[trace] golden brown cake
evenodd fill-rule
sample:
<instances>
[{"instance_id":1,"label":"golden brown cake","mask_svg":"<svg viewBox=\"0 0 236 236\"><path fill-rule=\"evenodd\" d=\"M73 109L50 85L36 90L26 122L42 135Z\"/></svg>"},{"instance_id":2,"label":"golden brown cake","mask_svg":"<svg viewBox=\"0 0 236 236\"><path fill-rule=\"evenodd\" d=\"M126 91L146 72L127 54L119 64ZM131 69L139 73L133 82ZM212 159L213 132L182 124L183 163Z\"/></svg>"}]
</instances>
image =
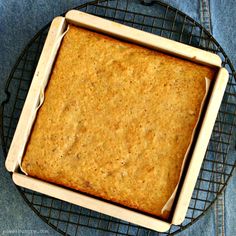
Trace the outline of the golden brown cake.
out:
<instances>
[{"instance_id":1,"label":"golden brown cake","mask_svg":"<svg viewBox=\"0 0 236 236\"><path fill-rule=\"evenodd\" d=\"M184 156L189 145L193 131L199 115L200 107L206 91L205 78L213 79L214 75L213 69L142 47L128 43L100 34L70 25L69 31L64 38L57 57L45 94L45 100L39 111L26 148L22 165L24 170L31 176L68 187L124 205L128 207L166 219L170 212L162 214L161 210L172 194L178 182Z\"/></svg>"}]
</instances>

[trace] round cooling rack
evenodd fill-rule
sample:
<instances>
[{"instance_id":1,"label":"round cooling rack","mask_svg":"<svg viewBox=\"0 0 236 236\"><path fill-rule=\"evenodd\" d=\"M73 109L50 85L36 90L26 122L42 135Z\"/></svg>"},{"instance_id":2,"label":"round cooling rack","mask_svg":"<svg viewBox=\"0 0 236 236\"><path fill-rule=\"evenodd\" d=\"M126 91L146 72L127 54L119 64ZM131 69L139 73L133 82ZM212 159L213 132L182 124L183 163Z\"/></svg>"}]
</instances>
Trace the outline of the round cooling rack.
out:
<instances>
[{"instance_id":1,"label":"round cooling rack","mask_svg":"<svg viewBox=\"0 0 236 236\"><path fill-rule=\"evenodd\" d=\"M230 77L227 87L214 128L201 170L191 201L185 220L180 226L172 226L169 232L163 234L146 229L81 207L28 190L21 187L17 187L22 196L29 206L48 224L60 233L68 235L79 235L87 230L91 233L95 235L99 233L113 235L162 235L173 234L181 231L188 227L198 220L214 202L219 194L223 191L233 171L236 161L236 155L232 155L236 148L233 145L236 134L235 128L236 106L236 88L235 71L229 59L221 47L209 32L191 18L174 8L158 1L120 0L114 0L112 1L94 1L80 6L76 8L82 11L96 15L171 39L216 53L222 58L223 64L228 70ZM14 67L6 84L5 91L7 98L3 103L1 107L1 129L2 145L5 157L7 155L20 114L39 58L49 27L49 23L38 32L25 48Z\"/></svg>"}]
</instances>

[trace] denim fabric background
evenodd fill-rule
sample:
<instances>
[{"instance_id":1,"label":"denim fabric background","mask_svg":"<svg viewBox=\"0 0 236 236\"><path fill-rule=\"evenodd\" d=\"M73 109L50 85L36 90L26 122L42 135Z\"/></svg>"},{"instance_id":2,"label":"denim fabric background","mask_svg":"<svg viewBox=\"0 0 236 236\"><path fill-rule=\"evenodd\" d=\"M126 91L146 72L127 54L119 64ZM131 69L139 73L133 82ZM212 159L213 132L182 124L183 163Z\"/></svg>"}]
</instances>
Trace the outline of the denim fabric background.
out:
<instances>
[{"instance_id":1,"label":"denim fabric background","mask_svg":"<svg viewBox=\"0 0 236 236\"><path fill-rule=\"evenodd\" d=\"M0 0L0 98L1 102L4 98L3 87L12 67L21 51L27 43L39 29L51 20L55 16L69 9L88 1L76 0ZM199 22L202 21L213 34L229 56L234 66L236 66L236 31L235 27L236 17L235 12L236 8L236 4L235 0L199 0L162 0L170 4L186 13ZM56 235L59 234L39 219L25 203L14 186L9 175L5 169L2 153L0 153L0 187L0 234L6 234L7 230L13 229L18 230L44 230L45 234ZM204 236L213 235L223 235L232 236L236 235L236 176L234 172L225 191L213 207L197 222L189 228L177 235L200 235ZM87 230L80 233L80 235L92 235L91 231ZM31 235L30 231L25 231L25 234ZM20 231L14 234L19 235ZM233 141L235 144L235 136Z\"/></svg>"}]
</instances>

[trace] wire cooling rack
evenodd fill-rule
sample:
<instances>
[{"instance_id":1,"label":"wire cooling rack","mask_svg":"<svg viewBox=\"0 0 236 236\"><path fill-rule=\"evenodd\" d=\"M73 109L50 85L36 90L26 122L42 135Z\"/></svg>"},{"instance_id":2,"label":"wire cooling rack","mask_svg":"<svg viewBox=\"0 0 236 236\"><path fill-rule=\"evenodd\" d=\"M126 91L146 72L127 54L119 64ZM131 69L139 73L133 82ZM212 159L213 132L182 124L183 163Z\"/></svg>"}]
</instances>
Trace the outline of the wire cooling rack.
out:
<instances>
[{"instance_id":1,"label":"wire cooling rack","mask_svg":"<svg viewBox=\"0 0 236 236\"><path fill-rule=\"evenodd\" d=\"M222 58L223 64L230 73L230 77L220 110L217 117L213 132L190 204L185 221L179 226L172 226L170 230L165 234L173 234L183 230L200 218L213 203L226 185L233 171L236 161L236 156L229 153L234 151L232 138L236 136L235 128L236 106L236 90L235 71L229 59L221 47L209 32L191 18L174 8L158 1L118 0L111 1L95 1L79 6L76 9L96 15L171 39L201 48L216 53ZM98 234L121 235L163 235L161 234L105 215L68 203L17 186L22 196L29 206L48 224L60 233L68 235L79 235L87 230L94 235ZM5 87L5 91L7 98L1 107L1 127L2 147L6 157L28 90L49 28L49 23L38 32L35 36L28 44L24 50L13 68Z\"/></svg>"}]
</instances>

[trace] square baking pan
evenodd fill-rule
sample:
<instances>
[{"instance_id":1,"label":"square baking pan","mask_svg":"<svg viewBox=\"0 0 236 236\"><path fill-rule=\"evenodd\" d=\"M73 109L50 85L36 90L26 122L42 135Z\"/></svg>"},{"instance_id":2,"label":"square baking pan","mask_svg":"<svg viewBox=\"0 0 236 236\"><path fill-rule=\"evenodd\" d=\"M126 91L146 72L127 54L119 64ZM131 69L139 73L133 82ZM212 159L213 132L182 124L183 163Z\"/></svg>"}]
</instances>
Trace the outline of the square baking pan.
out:
<instances>
[{"instance_id":1,"label":"square baking pan","mask_svg":"<svg viewBox=\"0 0 236 236\"><path fill-rule=\"evenodd\" d=\"M53 21L50 28L26 99L15 133L6 160L6 167L9 172L13 172L12 178L15 184L83 207L99 212L161 232L167 231L172 224L177 225L182 223L185 217L191 198L210 138L216 118L224 93L228 79L228 74L227 70L221 67L221 59L215 54L174 41L149 33L107 20L85 13L76 10L72 10L67 13L65 17L56 17ZM20 166L29 135L36 116L38 107L43 103L43 96L45 88L49 79L52 68L64 34L66 33L68 23L86 28L137 44L194 62L216 68L218 72L214 81L212 88L201 123L201 127L191 148L192 150L187 167L182 177L182 182L178 190L178 194L175 199L175 203L172 216L169 221L165 221L153 216L148 215L99 199L88 196L79 192L34 178L22 173Z\"/></svg>"}]
</instances>

